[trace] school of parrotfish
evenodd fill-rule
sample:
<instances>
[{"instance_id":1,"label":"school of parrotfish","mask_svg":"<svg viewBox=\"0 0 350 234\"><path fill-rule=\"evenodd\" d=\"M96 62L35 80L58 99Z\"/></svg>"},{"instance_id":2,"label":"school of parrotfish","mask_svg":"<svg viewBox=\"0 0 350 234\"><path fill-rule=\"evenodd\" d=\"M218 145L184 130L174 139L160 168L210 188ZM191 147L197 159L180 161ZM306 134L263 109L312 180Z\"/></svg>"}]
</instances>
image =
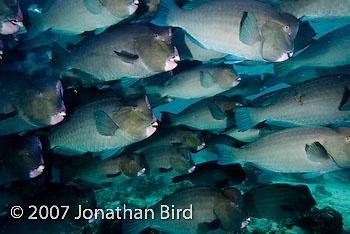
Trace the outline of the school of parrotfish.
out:
<instances>
[{"instance_id":1,"label":"school of parrotfish","mask_svg":"<svg viewBox=\"0 0 350 234\"><path fill-rule=\"evenodd\" d=\"M303 176L305 180L350 167L350 0L62 0L0 0L0 233L68 233L95 222L103 222L98 217L78 220L76 210L70 209L64 219L30 220L31 210L24 209L23 218L14 220L11 208L15 206L67 206L91 209L116 207L98 207L99 202L94 193L107 188L117 188L122 183L134 186L133 180L161 179L164 187L188 181L192 184L146 207L125 204L132 211L147 208L154 210L155 219L139 219L125 218L118 221L122 234L150 233L144 230L149 228L171 234L225 233L238 231L248 226L250 218L285 219L305 214L317 205L308 186L277 183L264 184L257 181L244 191L237 188L250 176L245 169L247 165L259 170ZM193 207L193 218L161 219L160 211L163 205L184 209ZM323 32L312 27L329 21L335 26ZM267 73L262 67L270 67Z\"/></svg>"}]
</instances>

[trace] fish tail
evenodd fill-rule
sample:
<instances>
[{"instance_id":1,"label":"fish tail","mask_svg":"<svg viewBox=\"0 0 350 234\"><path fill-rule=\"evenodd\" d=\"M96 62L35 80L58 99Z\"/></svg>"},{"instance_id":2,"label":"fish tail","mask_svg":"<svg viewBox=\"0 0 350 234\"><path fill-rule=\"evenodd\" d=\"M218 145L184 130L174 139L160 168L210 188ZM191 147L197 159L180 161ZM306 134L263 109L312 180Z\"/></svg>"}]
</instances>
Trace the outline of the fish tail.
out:
<instances>
[{"instance_id":1,"label":"fish tail","mask_svg":"<svg viewBox=\"0 0 350 234\"><path fill-rule=\"evenodd\" d=\"M291 58L283 62L274 63L274 66L273 64L275 74L287 74L289 72L298 68L297 64L295 63L293 58Z\"/></svg>"},{"instance_id":2,"label":"fish tail","mask_svg":"<svg viewBox=\"0 0 350 234\"><path fill-rule=\"evenodd\" d=\"M169 127L174 126L177 124L174 122L174 118L176 117L176 114L174 114L167 112L161 112L162 116L161 117L161 125L164 126Z\"/></svg>"},{"instance_id":3,"label":"fish tail","mask_svg":"<svg viewBox=\"0 0 350 234\"><path fill-rule=\"evenodd\" d=\"M64 69L64 62L62 61L66 61L68 52L57 43L56 42L52 44L52 59L51 63L55 68L60 69Z\"/></svg>"},{"instance_id":4,"label":"fish tail","mask_svg":"<svg viewBox=\"0 0 350 234\"><path fill-rule=\"evenodd\" d=\"M177 26L179 25L175 25L176 19L180 17L179 13L180 14L182 10L181 8L177 6L174 0L161 0L159 6L158 4L158 9L156 15L152 21L150 22L158 26Z\"/></svg>"},{"instance_id":5,"label":"fish tail","mask_svg":"<svg viewBox=\"0 0 350 234\"><path fill-rule=\"evenodd\" d=\"M147 95L154 94L159 94L160 96L159 91L161 87L159 86L146 86L144 87Z\"/></svg>"},{"instance_id":6,"label":"fish tail","mask_svg":"<svg viewBox=\"0 0 350 234\"><path fill-rule=\"evenodd\" d=\"M234 148L230 146L222 144L219 144L215 145L219 160L218 160L217 164L221 165L225 165L237 163L241 162L237 156L237 152L240 150L238 148Z\"/></svg>"},{"instance_id":7,"label":"fish tail","mask_svg":"<svg viewBox=\"0 0 350 234\"><path fill-rule=\"evenodd\" d=\"M141 232L146 228L143 223L142 220L133 219L128 216L126 212L126 218L125 216L122 222L122 233L125 234L137 234ZM132 213L135 213L135 209L137 209L137 207L133 205L128 204L127 206L126 204L126 209L128 209L132 210Z\"/></svg>"},{"instance_id":8,"label":"fish tail","mask_svg":"<svg viewBox=\"0 0 350 234\"><path fill-rule=\"evenodd\" d=\"M185 33L182 29L178 29L173 32L173 34L172 41L176 48L178 49L180 57L180 60L193 60L193 57L191 52L186 43L185 38Z\"/></svg>"},{"instance_id":9,"label":"fish tail","mask_svg":"<svg viewBox=\"0 0 350 234\"><path fill-rule=\"evenodd\" d=\"M242 107L234 110L235 114L235 120L236 124L240 131L245 131L251 128L252 128L262 121L258 121L253 118L251 113L254 108L250 107Z\"/></svg>"},{"instance_id":10,"label":"fish tail","mask_svg":"<svg viewBox=\"0 0 350 234\"><path fill-rule=\"evenodd\" d=\"M31 25L30 29L28 31L27 35L26 35L28 39L31 39L35 37L42 32L46 30L46 29L43 24L44 21L43 20L41 12L37 12L32 10L28 10L28 14L30 19Z\"/></svg>"}]
</instances>

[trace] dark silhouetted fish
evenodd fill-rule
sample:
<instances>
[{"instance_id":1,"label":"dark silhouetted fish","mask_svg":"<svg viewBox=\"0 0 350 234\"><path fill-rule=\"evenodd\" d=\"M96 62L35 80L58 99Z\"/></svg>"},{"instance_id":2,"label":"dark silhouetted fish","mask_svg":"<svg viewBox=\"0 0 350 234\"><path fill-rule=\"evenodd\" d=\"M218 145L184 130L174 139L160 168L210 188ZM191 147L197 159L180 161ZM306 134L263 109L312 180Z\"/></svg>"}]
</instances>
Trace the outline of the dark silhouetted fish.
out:
<instances>
[{"instance_id":1,"label":"dark silhouetted fish","mask_svg":"<svg viewBox=\"0 0 350 234\"><path fill-rule=\"evenodd\" d=\"M147 227L151 227L168 233L191 234L202 234L214 230L235 231L244 227L248 224L247 220L248 216L244 208L241 194L237 189L229 188L222 191L218 189L209 187L194 187L178 192L162 200L149 208L153 209L155 214L155 219L125 220L123 224L123 234L135 234L139 233ZM175 217L174 219L170 218L161 220L161 205L169 207L170 212L173 206L176 209L189 209L192 204L193 216L191 219L185 219L180 215L179 220ZM189 211L184 214L189 216Z\"/></svg>"},{"instance_id":2,"label":"dark silhouetted fish","mask_svg":"<svg viewBox=\"0 0 350 234\"><path fill-rule=\"evenodd\" d=\"M247 192L243 195L244 204L250 216L259 218L278 219L291 218L296 217L305 213L311 210L316 204L315 200L314 200L308 187L304 185L298 185L294 186L287 184L273 184L259 187L251 190Z\"/></svg>"}]
</instances>

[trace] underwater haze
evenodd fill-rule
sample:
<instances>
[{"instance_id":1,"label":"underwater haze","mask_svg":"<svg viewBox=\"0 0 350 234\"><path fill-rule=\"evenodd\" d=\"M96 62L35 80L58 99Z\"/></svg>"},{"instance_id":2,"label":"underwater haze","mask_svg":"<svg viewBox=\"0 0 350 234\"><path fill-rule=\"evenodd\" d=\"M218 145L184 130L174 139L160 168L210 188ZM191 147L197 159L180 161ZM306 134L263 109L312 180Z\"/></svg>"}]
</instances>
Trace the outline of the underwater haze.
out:
<instances>
[{"instance_id":1,"label":"underwater haze","mask_svg":"<svg viewBox=\"0 0 350 234\"><path fill-rule=\"evenodd\" d=\"M50 0L0 0L0 234L110 234L244 234L248 233L339 234L350 233L350 0Z\"/></svg>"}]
</instances>

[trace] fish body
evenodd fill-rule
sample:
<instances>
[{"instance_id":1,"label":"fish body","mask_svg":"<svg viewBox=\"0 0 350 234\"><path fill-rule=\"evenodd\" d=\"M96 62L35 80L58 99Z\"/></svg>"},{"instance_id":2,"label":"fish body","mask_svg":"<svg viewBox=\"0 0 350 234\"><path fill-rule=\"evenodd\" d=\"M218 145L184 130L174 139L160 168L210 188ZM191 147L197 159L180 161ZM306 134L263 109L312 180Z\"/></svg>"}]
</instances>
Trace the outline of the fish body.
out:
<instances>
[{"instance_id":1,"label":"fish body","mask_svg":"<svg viewBox=\"0 0 350 234\"><path fill-rule=\"evenodd\" d=\"M273 126L266 125L261 128L253 128L249 129L246 131L241 131L236 127L231 128L224 132L222 133L224 134L231 137L243 142L252 142L273 133L284 129L283 127Z\"/></svg>"},{"instance_id":2,"label":"fish body","mask_svg":"<svg viewBox=\"0 0 350 234\"><path fill-rule=\"evenodd\" d=\"M0 171L0 184L4 184L20 180L25 180L32 179L38 176L43 172L44 168L44 161L42 155L42 146L40 141L38 137L33 136L29 136L19 137L16 136L12 137L0 138L0 160L1 164Z\"/></svg>"},{"instance_id":3,"label":"fish body","mask_svg":"<svg viewBox=\"0 0 350 234\"><path fill-rule=\"evenodd\" d=\"M231 186L242 183L242 182L246 177L244 172L240 164L229 165L227 166L217 165L216 162L210 162L197 165L196 164L196 168L194 172L187 175L180 176L173 179L173 182L177 182L185 180L189 180L190 181L197 186L207 186L221 188L225 186Z\"/></svg>"},{"instance_id":4,"label":"fish body","mask_svg":"<svg viewBox=\"0 0 350 234\"><path fill-rule=\"evenodd\" d=\"M341 126L349 124L350 120L350 112L347 106L348 100L347 90L350 85L350 79L345 77L324 77L320 78L314 79L296 85L288 88L279 92L265 101L265 106L237 109L235 113L235 119L238 127L242 132L264 121L268 124L283 126L319 125L325 126L328 125L334 125Z\"/></svg>"},{"instance_id":5,"label":"fish body","mask_svg":"<svg viewBox=\"0 0 350 234\"><path fill-rule=\"evenodd\" d=\"M263 81L262 80L260 75L252 76L241 76L240 75L241 79L238 85L220 94L228 97L232 97L238 95L245 97L255 94L259 93L265 89L265 85Z\"/></svg>"},{"instance_id":6,"label":"fish body","mask_svg":"<svg viewBox=\"0 0 350 234\"><path fill-rule=\"evenodd\" d=\"M130 146L131 150L136 152L146 150L150 148L161 147L166 146L170 147L171 146L175 146L179 148L188 148L193 152L198 151L204 148L205 143L201 135L200 131L191 130L183 126L177 126L172 128L161 128L155 132L152 136L140 142L134 144Z\"/></svg>"},{"instance_id":7,"label":"fish body","mask_svg":"<svg viewBox=\"0 0 350 234\"><path fill-rule=\"evenodd\" d=\"M136 81L138 79L148 77L156 74L174 69L178 65L174 62L177 57L177 50L171 44L171 36L170 29L138 24L131 25L121 25L106 31L105 33L90 38L81 43L80 46L69 52L56 49L56 57L58 61L58 67L64 71L77 70L85 74L77 78L83 85L95 82L102 82L114 80L119 80L123 78L132 78ZM52 55L55 59L55 50Z\"/></svg>"},{"instance_id":8,"label":"fish body","mask_svg":"<svg viewBox=\"0 0 350 234\"><path fill-rule=\"evenodd\" d=\"M349 8L350 10L350 2L346 0L337 0L330 2L326 0L300 0L296 1L292 0L283 0L279 2L279 9L283 12L289 13L293 15L298 18L315 19L323 18L328 19L350 17Z\"/></svg>"},{"instance_id":9,"label":"fish body","mask_svg":"<svg viewBox=\"0 0 350 234\"><path fill-rule=\"evenodd\" d=\"M293 51L293 42L298 29L298 22L294 17L288 14L281 14L272 7L263 3L256 1L237 0L233 1L227 0L209 1L185 5L186 10L179 8L172 0L164 0L160 2L156 16L151 22L156 25L163 26L181 27L185 31L200 45L205 48L223 53L230 54L236 57L240 60L244 59L262 61L283 61L288 59L288 53Z\"/></svg>"},{"instance_id":10,"label":"fish body","mask_svg":"<svg viewBox=\"0 0 350 234\"><path fill-rule=\"evenodd\" d=\"M51 29L52 32L70 35L75 35L83 33L86 31L93 31L97 29L101 31L112 25L116 24L128 17L136 11L137 7L133 1L124 0L116 1L80 0L73 1L67 0L56 0L52 1L47 1L45 5L41 7L34 5L30 6L29 13L32 26L29 30L29 33L32 39L41 32ZM112 7L119 7L120 12L112 12ZM114 4L111 6L106 5L106 2Z\"/></svg>"},{"instance_id":11,"label":"fish body","mask_svg":"<svg viewBox=\"0 0 350 234\"><path fill-rule=\"evenodd\" d=\"M173 36L173 42L179 52L180 60L188 60L192 61L195 60L200 61L203 63L214 63L218 62L223 61L225 57L227 54L219 52L212 50L206 49L200 46L193 42L190 38L183 30L179 29L178 29L174 31Z\"/></svg>"},{"instance_id":12,"label":"fish body","mask_svg":"<svg viewBox=\"0 0 350 234\"><path fill-rule=\"evenodd\" d=\"M89 160L76 167L67 165L60 170L60 176L62 182L66 182L80 181L87 182L93 184L120 183L131 178L142 174L144 170L141 166L137 154L122 154L120 156L103 160L96 158L89 159Z\"/></svg>"},{"instance_id":13,"label":"fish body","mask_svg":"<svg viewBox=\"0 0 350 234\"><path fill-rule=\"evenodd\" d=\"M295 57L291 58L287 61L278 64L274 64L275 73L280 74L284 74L291 71L301 67L325 68L329 68L337 66L347 65L350 54L349 45L350 47L350 25L346 25L346 26L331 32L320 38L311 43L310 46L301 53Z\"/></svg>"},{"instance_id":14,"label":"fish body","mask_svg":"<svg viewBox=\"0 0 350 234\"><path fill-rule=\"evenodd\" d=\"M155 213L155 219L139 220L133 222L128 220L123 223L123 233L128 234L134 234L139 233L145 228L150 227L170 233L193 234L206 233L212 230L230 231L239 230L242 226L246 226L245 222L248 216L243 206L242 199L239 191L233 188L229 188L225 190L221 191L215 188L207 187L196 187L187 189L169 196L158 203L150 207ZM188 209L192 203L193 214L193 218L189 220L185 220L181 215L179 219L160 219L161 215L160 213L162 205L172 207L173 204L175 208L182 209Z\"/></svg>"},{"instance_id":15,"label":"fish body","mask_svg":"<svg viewBox=\"0 0 350 234\"><path fill-rule=\"evenodd\" d=\"M29 77L25 75L13 73L4 73L0 75L0 90L1 94L0 101L0 136L36 129L57 124L63 120L66 113L66 109L63 100L63 90L61 82L55 79L48 77L43 77L37 76L33 77Z\"/></svg>"},{"instance_id":16,"label":"fish body","mask_svg":"<svg viewBox=\"0 0 350 234\"><path fill-rule=\"evenodd\" d=\"M198 98L202 98L211 97L223 92L238 85L240 81L240 77L234 70L232 66L218 65L214 65L209 64L205 65L201 65L192 69L187 70L180 73L176 75L164 84L165 85L153 87L155 86L144 87L149 91L153 89L156 93L162 97L180 98L185 99Z\"/></svg>"},{"instance_id":17,"label":"fish body","mask_svg":"<svg viewBox=\"0 0 350 234\"><path fill-rule=\"evenodd\" d=\"M315 200L314 200L308 187L304 185L297 185L293 186L288 184L274 184L258 187L250 190L243 195L244 204L249 214L253 217L275 219L280 219L291 218L296 217L305 213L311 210L316 204Z\"/></svg>"},{"instance_id":18,"label":"fish body","mask_svg":"<svg viewBox=\"0 0 350 234\"><path fill-rule=\"evenodd\" d=\"M192 160L190 151L187 149L180 149L173 146L169 147L160 147L152 148L145 150L141 153L140 159L142 163L145 167L145 172L147 175L154 176L166 177L170 178L185 174L192 173L195 167Z\"/></svg>"},{"instance_id":19,"label":"fish body","mask_svg":"<svg viewBox=\"0 0 350 234\"><path fill-rule=\"evenodd\" d=\"M269 135L245 146L241 148L233 148L229 146L221 145L217 145L219 157L219 164L227 164L241 162L248 162L260 168L276 172L289 173L298 173L321 174L349 167L349 151L350 147L349 128L344 127L336 129L332 129L319 126L304 126L283 130Z\"/></svg>"},{"instance_id":20,"label":"fish body","mask_svg":"<svg viewBox=\"0 0 350 234\"><path fill-rule=\"evenodd\" d=\"M243 105L234 99L222 96L217 96L215 97L205 99L193 104L181 112L177 114L166 113L162 113L162 123L168 126L184 125L193 128L201 130L222 130L228 127L233 125L233 121L232 110Z\"/></svg>"},{"instance_id":21,"label":"fish body","mask_svg":"<svg viewBox=\"0 0 350 234\"><path fill-rule=\"evenodd\" d=\"M54 129L48 136L51 147L54 152L70 156L81 154L88 152L105 153L109 157L118 152L118 150L128 145L144 139L148 137L154 133L156 129L151 125L156 121L144 98L139 100L136 105L127 104L123 105L117 98L108 98L81 105L71 114L69 119L61 125Z\"/></svg>"}]
</instances>

